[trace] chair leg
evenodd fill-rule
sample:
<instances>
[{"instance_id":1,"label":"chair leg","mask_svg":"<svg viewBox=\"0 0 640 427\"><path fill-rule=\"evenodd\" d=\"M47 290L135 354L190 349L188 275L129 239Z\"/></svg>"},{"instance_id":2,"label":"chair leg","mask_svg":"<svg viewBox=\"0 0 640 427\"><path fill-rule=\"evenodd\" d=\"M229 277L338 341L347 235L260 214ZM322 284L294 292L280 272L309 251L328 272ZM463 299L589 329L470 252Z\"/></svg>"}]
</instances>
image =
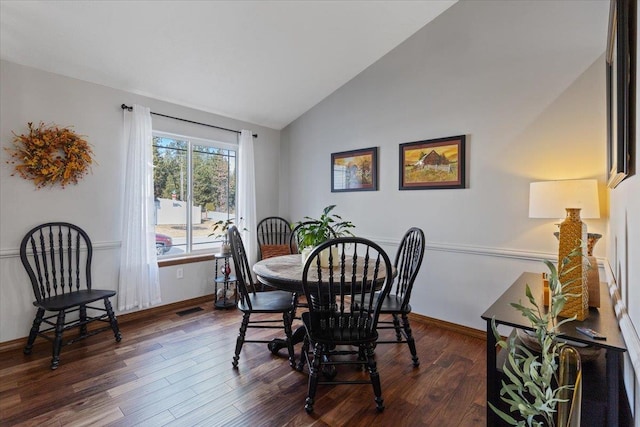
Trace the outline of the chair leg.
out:
<instances>
[{"instance_id":1,"label":"chair leg","mask_svg":"<svg viewBox=\"0 0 640 427\"><path fill-rule=\"evenodd\" d=\"M419 367L419 359L417 355L417 351L414 338L413 339L412 332L407 314L403 313L402 315L403 327L406 337L406 340L410 350L412 357L414 367Z\"/></svg>"},{"instance_id":2,"label":"chair leg","mask_svg":"<svg viewBox=\"0 0 640 427\"><path fill-rule=\"evenodd\" d=\"M395 314L392 314L393 321L393 325L395 330L396 336L397 341L399 342L402 340L401 333L401 324L397 314L393 313Z\"/></svg>"},{"instance_id":3,"label":"chair leg","mask_svg":"<svg viewBox=\"0 0 640 427\"><path fill-rule=\"evenodd\" d=\"M374 349L373 344L368 344L365 349L370 378L372 384L375 397L376 406L377 412L382 412L384 409L380 380L379 374L377 370L377 365L375 359L375 353Z\"/></svg>"},{"instance_id":4,"label":"chair leg","mask_svg":"<svg viewBox=\"0 0 640 427\"><path fill-rule=\"evenodd\" d=\"M309 375L308 389L308 393L307 397L305 401L305 411L309 413L313 412L313 408L317 386L319 381L318 376L321 369L321 361L323 356L322 345L320 344L314 344L313 361L309 365L310 374Z\"/></svg>"},{"instance_id":5,"label":"chair leg","mask_svg":"<svg viewBox=\"0 0 640 427\"><path fill-rule=\"evenodd\" d=\"M42 322L45 310L41 308L38 308L36 316L34 319L29 335L27 344L23 350L23 353L27 355L31 354L33 345L39 331L40 326Z\"/></svg>"},{"instance_id":6,"label":"chair leg","mask_svg":"<svg viewBox=\"0 0 640 427\"><path fill-rule=\"evenodd\" d=\"M64 330L65 316L65 312L66 311L62 310L58 312L57 320L55 328L55 335L53 343L52 357L51 366L50 365L51 370L55 370L59 365L59 358L62 345L62 335Z\"/></svg>"},{"instance_id":7,"label":"chair leg","mask_svg":"<svg viewBox=\"0 0 640 427\"><path fill-rule=\"evenodd\" d=\"M295 368L296 364L295 363L295 354L293 345L292 334L293 336L292 330L292 326L293 316L291 312L284 312L283 315L284 328L285 332L289 357L289 363L292 368Z\"/></svg>"},{"instance_id":8,"label":"chair leg","mask_svg":"<svg viewBox=\"0 0 640 427\"><path fill-rule=\"evenodd\" d=\"M361 370L363 371L367 370L368 360L367 362L366 351L365 346L361 345L360 345L358 349L358 351L357 360L363 362L360 366Z\"/></svg>"},{"instance_id":9,"label":"chair leg","mask_svg":"<svg viewBox=\"0 0 640 427\"><path fill-rule=\"evenodd\" d=\"M303 371L305 363L308 363L309 341L308 336L305 334L302 345L301 351L300 358L297 368L298 371Z\"/></svg>"},{"instance_id":10,"label":"chair leg","mask_svg":"<svg viewBox=\"0 0 640 427\"><path fill-rule=\"evenodd\" d=\"M80 330L80 337L86 337L87 335L87 326L86 321L87 317L87 313L86 304L85 306L84 304L79 306L79 310Z\"/></svg>"},{"instance_id":11,"label":"chair leg","mask_svg":"<svg viewBox=\"0 0 640 427\"><path fill-rule=\"evenodd\" d=\"M236 343L235 354L233 358L232 364L234 368L238 368L238 362L240 353L245 339L247 328L249 323L250 315L249 313L244 313L242 321Z\"/></svg>"},{"instance_id":12,"label":"chair leg","mask_svg":"<svg viewBox=\"0 0 640 427\"><path fill-rule=\"evenodd\" d=\"M113 309L109 299L105 297L104 302L105 308L109 317L110 325L113 331L116 342L120 342L122 338L119 328L116 316Z\"/></svg>"}]
</instances>

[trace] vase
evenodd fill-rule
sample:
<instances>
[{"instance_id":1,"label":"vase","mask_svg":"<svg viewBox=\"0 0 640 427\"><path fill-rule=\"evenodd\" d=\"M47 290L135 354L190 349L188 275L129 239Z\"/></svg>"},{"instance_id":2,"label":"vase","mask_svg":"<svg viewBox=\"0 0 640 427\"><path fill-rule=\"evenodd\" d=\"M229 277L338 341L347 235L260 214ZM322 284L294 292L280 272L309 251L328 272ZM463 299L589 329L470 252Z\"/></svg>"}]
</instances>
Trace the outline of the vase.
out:
<instances>
[{"instance_id":1,"label":"vase","mask_svg":"<svg viewBox=\"0 0 640 427\"><path fill-rule=\"evenodd\" d=\"M321 267L326 268L330 267L330 253L333 259L333 266L337 265L339 262L338 252L337 247L332 246L323 250L320 254L320 263Z\"/></svg>"},{"instance_id":2,"label":"vase","mask_svg":"<svg viewBox=\"0 0 640 427\"><path fill-rule=\"evenodd\" d=\"M309 246L310 247L306 247L301 250L301 262L303 266L305 265L308 258L314 248Z\"/></svg>"},{"instance_id":3,"label":"vase","mask_svg":"<svg viewBox=\"0 0 640 427\"><path fill-rule=\"evenodd\" d=\"M597 260L593 255L593 249L598 240L603 236L600 234L592 233L588 233L587 244L587 257L590 267L587 273L587 284L589 296L589 307L600 307L600 290L599 269Z\"/></svg>"},{"instance_id":4,"label":"vase","mask_svg":"<svg viewBox=\"0 0 640 427\"><path fill-rule=\"evenodd\" d=\"M588 303L590 307L600 308L600 291L599 268L597 260L593 255L593 250L596 243L602 236L601 234L593 233L587 233L587 257L590 267L587 272L587 284L589 301ZM559 232L554 232L555 237L559 239Z\"/></svg>"},{"instance_id":5,"label":"vase","mask_svg":"<svg viewBox=\"0 0 640 427\"><path fill-rule=\"evenodd\" d=\"M559 393L560 400L557 407L557 421L556 425L559 427L579 427L581 423L582 383L581 357L577 350L570 346L565 346L560 350L559 359L559 369L558 382L560 386L567 386L571 388L562 388Z\"/></svg>"},{"instance_id":6,"label":"vase","mask_svg":"<svg viewBox=\"0 0 640 427\"><path fill-rule=\"evenodd\" d=\"M231 247L229 243L227 242L226 242L221 245L221 254L225 255L229 255L231 252Z\"/></svg>"},{"instance_id":7,"label":"vase","mask_svg":"<svg viewBox=\"0 0 640 427\"><path fill-rule=\"evenodd\" d=\"M330 247L332 248L327 248L320 252L318 256L320 260L320 266L323 268L329 268L329 254L331 253L333 257L333 265L337 265L339 261L338 251L336 247ZM311 253L316 247L305 247L301 252L301 261L303 266L305 265L308 258Z\"/></svg>"},{"instance_id":8,"label":"vase","mask_svg":"<svg viewBox=\"0 0 640 427\"><path fill-rule=\"evenodd\" d=\"M582 321L588 317L589 300L587 282L587 272L589 268L589 262L586 256L587 232L587 226L580 220L580 208L566 208L567 215L564 221L560 224L558 262L563 272L561 279L564 293L567 299L564 307L558 315L568 318L575 316L577 321ZM573 256L568 258L568 263L562 267L563 260L569 256L575 249L579 249L580 256Z\"/></svg>"}]
</instances>

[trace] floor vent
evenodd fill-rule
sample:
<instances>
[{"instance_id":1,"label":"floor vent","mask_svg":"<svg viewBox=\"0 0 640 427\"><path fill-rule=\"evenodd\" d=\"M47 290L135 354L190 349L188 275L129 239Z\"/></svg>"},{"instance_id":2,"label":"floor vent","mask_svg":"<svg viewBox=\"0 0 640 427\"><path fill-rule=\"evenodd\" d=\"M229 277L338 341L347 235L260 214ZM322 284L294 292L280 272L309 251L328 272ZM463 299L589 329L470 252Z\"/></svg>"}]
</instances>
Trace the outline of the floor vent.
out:
<instances>
[{"instance_id":1,"label":"floor vent","mask_svg":"<svg viewBox=\"0 0 640 427\"><path fill-rule=\"evenodd\" d=\"M191 308L177 312L176 313L177 315L182 316L190 314L201 311L203 311L203 308L199 307L194 307L192 308Z\"/></svg>"}]
</instances>

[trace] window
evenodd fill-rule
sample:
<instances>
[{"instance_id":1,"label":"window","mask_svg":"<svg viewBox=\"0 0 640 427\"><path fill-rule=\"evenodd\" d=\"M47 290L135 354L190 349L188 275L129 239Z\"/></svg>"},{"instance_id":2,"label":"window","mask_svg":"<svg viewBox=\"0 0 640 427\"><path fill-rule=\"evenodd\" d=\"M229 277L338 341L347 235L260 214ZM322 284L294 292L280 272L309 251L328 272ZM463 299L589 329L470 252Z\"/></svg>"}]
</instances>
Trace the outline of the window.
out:
<instances>
[{"instance_id":1,"label":"window","mask_svg":"<svg viewBox=\"0 0 640 427\"><path fill-rule=\"evenodd\" d=\"M156 246L159 256L180 256L206 249L217 248L222 241L221 237L212 235L212 224L217 221L233 218L235 213L236 187L236 151L232 145L222 143L153 132L154 185Z\"/></svg>"}]
</instances>

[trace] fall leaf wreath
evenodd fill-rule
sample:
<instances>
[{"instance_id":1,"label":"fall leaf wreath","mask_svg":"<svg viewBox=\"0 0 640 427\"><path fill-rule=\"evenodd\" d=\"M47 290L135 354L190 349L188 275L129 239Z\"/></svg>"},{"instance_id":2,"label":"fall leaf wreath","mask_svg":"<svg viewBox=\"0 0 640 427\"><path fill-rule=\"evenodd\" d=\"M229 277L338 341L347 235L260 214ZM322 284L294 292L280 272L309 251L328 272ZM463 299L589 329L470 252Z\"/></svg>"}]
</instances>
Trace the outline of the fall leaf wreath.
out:
<instances>
[{"instance_id":1,"label":"fall leaf wreath","mask_svg":"<svg viewBox=\"0 0 640 427\"><path fill-rule=\"evenodd\" d=\"M46 125L42 122L35 128L32 122L28 123L29 133L20 135L14 134L13 144L15 148L6 148L13 159L6 162L15 165L15 172L25 179L32 180L37 188L54 185L59 183L63 188L70 183L77 184L91 169L93 151L87 141L67 127L63 128L53 125Z\"/></svg>"}]
</instances>

